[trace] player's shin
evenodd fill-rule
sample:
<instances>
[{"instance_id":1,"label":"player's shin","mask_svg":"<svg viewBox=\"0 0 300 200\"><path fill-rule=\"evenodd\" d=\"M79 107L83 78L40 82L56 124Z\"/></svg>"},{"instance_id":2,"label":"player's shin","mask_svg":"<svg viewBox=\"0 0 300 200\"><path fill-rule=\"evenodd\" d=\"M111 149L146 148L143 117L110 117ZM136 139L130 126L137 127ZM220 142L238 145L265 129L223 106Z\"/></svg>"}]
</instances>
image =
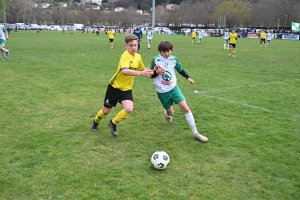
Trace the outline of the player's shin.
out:
<instances>
[{"instance_id":1,"label":"player's shin","mask_svg":"<svg viewBox=\"0 0 300 200\"><path fill-rule=\"evenodd\" d=\"M112 120L113 123L116 124L129 117L130 113L127 113L123 108Z\"/></svg>"},{"instance_id":2,"label":"player's shin","mask_svg":"<svg viewBox=\"0 0 300 200\"><path fill-rule=\"evenodd\" d=\"M97 114L95 118L95 122L98 123L106 116L102 109L97 113Z\"/></svg>"},{"instance_id":3,"label":"player's shin","mask_svg":"<svg viewBox=\"0 0 300 200\"><path fill-rule=\"evenodd\" d=\"M185 114L186 119L193 133L194 134L198 133L196 125L192 112L190 111L189 113Z\"/></svg>"}]
</instances>

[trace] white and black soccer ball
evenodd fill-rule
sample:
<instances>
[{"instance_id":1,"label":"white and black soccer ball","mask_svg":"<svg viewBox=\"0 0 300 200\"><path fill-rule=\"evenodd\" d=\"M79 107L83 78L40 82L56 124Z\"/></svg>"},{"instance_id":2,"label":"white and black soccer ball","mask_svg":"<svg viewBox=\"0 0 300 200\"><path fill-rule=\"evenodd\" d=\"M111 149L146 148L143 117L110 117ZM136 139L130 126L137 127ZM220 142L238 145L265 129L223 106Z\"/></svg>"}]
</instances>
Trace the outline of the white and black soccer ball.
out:
<instances>
[{"instance_id":1,"label":"white and black soccer ball","mask_svg":"<svg viewBox=\"0 0 300 200\"><path fill-rule=\"evenodd\" d=\"M154 167L154 168L159 169L164 169L169 165L170 159L169 155L166 152L162 151L156 151L156 153L155 151L151 157L151 162Z\"/></svg>"}]
</instances>

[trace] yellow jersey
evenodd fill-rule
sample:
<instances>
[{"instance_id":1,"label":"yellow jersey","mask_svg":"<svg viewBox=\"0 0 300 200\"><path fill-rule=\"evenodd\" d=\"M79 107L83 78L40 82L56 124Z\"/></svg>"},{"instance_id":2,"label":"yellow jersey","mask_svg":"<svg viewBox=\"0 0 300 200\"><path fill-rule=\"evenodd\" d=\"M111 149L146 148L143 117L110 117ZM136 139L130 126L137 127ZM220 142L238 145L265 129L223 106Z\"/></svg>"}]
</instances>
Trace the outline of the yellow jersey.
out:
<instances>
[{"instance_id":1,"label":"yellow jersey","mask_svg":"<svg viewBox=\"0 0 300 200\"><path fill-rule=\"evenodd\" d=\"M114 36L115 34L113 30L109 30L107 33L109 37L109 39L114 39Z\"/></svg>"},{"instance_id":2,"label":"yellow jersey","mask_svg":"<svg viewBox=\"0 0 300 200\"><path fill-rule=\"evenodd\" d=\"M127 69L140 71L144 70L145 67L140 54L135 54L134 56L132 55L126 50L122 55L119 62L118 67L116 72L111 79L110 78L109 84L113 86L114 88L119 89L123 91L131 90L133 85L134 80L134 76L131 76L125 75L122 73L122 69Z\"/></svg>"},{"instance_id":3,"label":"yellow jersey","mask_svg":"<svg viewBox=\"0 0 300 200\"><path fill-rule=\"evenodd\" d=\"M236 44L236 41L238 37L237 33L230 33L229 36L229 43L232 44Z\"/></svg>"},{"instance_id":4,"label":"yellow jersey","mask_svg":"<svg viewBox=\"0 0 300 200\"><path fill-rule=\"evenodd\" d=\"M260 34L260 38L263 39L267 38L266 37L266 34L263 30Z\"/></svg>"},{"instance_id":5,"label":"yellow jersey","mask_svg":"<svg viewBox=\"0 0 300 200\"><path fill-rule=\"evenodd\" d=\"M191 36L192 38L196 38L196 32L191 32Z\"/></svg>"}]
</instances>

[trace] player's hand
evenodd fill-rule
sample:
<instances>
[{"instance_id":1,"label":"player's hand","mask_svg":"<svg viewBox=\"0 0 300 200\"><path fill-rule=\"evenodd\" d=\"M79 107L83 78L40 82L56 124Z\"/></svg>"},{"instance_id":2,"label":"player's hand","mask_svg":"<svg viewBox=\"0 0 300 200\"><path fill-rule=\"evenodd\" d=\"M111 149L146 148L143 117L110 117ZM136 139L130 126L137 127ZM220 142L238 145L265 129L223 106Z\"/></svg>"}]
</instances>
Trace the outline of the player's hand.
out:
<instances>
[{"instance_id":1,"label":"player's hand","mask_svg":"<svg viewBox=\"0 0 300 200\"><path fill-rule=\"evenodd\" d=\"M154 68L154 69L156 72L156 74L160 75L164 73L165 71L166 70L158 65L157 64Z\"/></svg>"},{"instance_id":2,"label":"player's hand","mask_svg":"<svg viewBox=\"0 0 300 200\"><path fill-rule=\"evenodd\" d=\"M160 66L159 65L155 65L155 67L153 69L154 71L158 69Z\"/></svg>"},{"instance_id":3,"label":"player's hand","mask_svg":"<svg viewBox=\"0 0 300 200\"><path fill-rule=\"evenodd\" d=\"M148 68L146 68L142 71L141 72L141 76L145 76L150 77L153 75L154 71Z\"/></svg>"},{"instance_id":4,"label":"player's hand","mask_svg":"<svg viewBox=\"0 0 300 200\"><path fill-rule=\"evenodd\" d=\"M186 79L192 84L194 84L194 80L191 78Z\"/></svg>"}]
</instances>

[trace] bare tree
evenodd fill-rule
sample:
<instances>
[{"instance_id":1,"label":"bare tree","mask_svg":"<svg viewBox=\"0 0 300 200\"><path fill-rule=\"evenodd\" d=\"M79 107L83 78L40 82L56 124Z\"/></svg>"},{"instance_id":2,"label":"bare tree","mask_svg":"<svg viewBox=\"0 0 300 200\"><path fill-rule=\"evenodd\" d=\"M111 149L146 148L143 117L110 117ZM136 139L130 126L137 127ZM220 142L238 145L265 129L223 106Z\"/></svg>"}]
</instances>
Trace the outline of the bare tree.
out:
<instances>
[{"instance_id":1,"label":"bare tree","mask_svg":"<svg viewBox=\"0 0 300 200\"><path fill-rule=\"evenodd\" d=\"M89 25L93 25L97 24L97 18L98 20L97 16L99 12L98 10L94 10L90 9L86 11L85 14L87 22L86 20L85 24Z\"/></svg>"},{"instance_id":2,"label":"bare tree","mask_svg":"<svg viewBox=\"0 0 300 200\"><path fill-rule=\"evenodd\" d=\"M274 0L273 5L272 3L273 9L273 10L276 14L274 18L275 18L276 21L277 18L281 19L282 22L284 22L284 26L286 22L288 26L291 26L291 22L294 21L300 21L300 17L299 10L300 4L299 0Z\"/></svg>"},{"instance_id":3,"label":"bare tree","mask_svg":"<svg viewBox=\"0 0 300 200\"><path fill-rule=\"evenodd\" d=\"M197 26L198 28L199 24L203 24L205 23L205 19L204 21L206 15L204 14L206 13L204 4L199 2L196 3L192 6L191 11L194 14L191 16L191 20L192 24L195 24L196 28Z\"/></svg>"},{"instance_id":4,"label":"bare tree","mask_svg":"<svg viewBox=\"0 0 300 200\"><path fill-rule=\"evenodd\" d=\"M7 4L8 6L9 4L12 0L3 0L1 1L0 2L0 14L2 14L4 10L3 7L4 9L4 5L6 8Z\"/></svg>"},{"instance_id":5,"label":"bare tree","mask_svg":"<svg viewBox=\"0 0 300 200\"><path fill-rule=\"evenodd\" d=\"M218 19L218 16L223 15L227 16L226 17L226 20L227 26L232 27L236 27L245 24L245 21L249 19L251 15L250 16L251 11L247 3L242 0L236 0L234 1L225 1L216 8L216 10L213 15L215 19Z\"/></svg>"}]
</instances>

